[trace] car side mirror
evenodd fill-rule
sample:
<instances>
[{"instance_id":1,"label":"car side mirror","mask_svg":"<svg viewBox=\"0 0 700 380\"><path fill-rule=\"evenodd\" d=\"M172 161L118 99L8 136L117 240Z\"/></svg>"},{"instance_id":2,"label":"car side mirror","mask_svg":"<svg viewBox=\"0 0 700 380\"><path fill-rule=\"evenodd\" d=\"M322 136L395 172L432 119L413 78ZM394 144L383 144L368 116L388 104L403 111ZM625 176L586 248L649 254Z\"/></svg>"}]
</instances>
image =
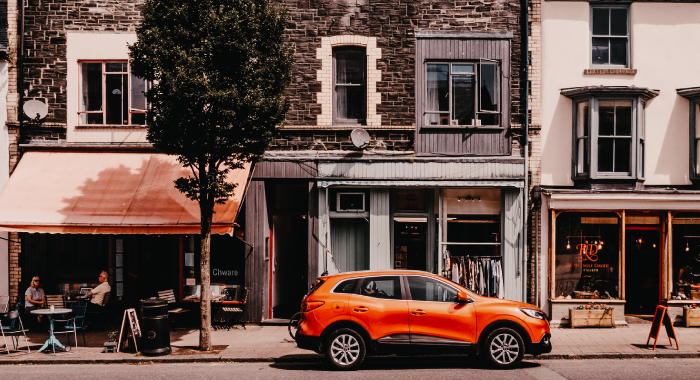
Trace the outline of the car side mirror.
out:
<instances>
[{"instance_id":1,"label":"car side mirror","mask_svg":"<svg viewBox=\"0 0 700 380\"><path fill-rule=\"evenodd\" d=\"M460 304L467 304L473 301L471 299L467 294L467 293L463 291L459 291L457 295L457 299L456 302Z\"/></svg>"}]
</instances>

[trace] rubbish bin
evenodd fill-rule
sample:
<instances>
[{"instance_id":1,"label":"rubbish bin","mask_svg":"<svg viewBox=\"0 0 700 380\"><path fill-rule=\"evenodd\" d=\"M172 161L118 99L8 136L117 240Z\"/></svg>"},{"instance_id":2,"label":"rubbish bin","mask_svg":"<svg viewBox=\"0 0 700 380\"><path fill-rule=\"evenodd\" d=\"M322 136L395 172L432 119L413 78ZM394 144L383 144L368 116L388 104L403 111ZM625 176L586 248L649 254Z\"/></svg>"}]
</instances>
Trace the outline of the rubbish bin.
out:
<instances>
[{"instance_id":1,"label":"rubbish bin","mask_svg":"<svg viewBox=\"0 0 700 380\"><path fill-rule=\"evenodd\" d=\"M171 350L170 343L170 335L168 319L168 305L166 301L158 298L149 298L151 299L141 300L141 313L142 317L141 330L141 345L140 350L143 355L165 355L170 354Z\"/></svg>"}]
</instances>

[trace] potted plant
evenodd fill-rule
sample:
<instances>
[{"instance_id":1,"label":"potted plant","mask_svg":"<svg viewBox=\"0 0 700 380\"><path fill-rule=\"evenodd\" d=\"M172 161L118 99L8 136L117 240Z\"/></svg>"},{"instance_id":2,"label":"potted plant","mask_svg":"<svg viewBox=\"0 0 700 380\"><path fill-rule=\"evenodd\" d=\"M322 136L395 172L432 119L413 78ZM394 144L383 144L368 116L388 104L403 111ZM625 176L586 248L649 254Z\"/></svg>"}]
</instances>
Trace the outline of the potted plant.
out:
<instances>
[{"instance_id":1,"label":"potted plant","mask_svg":"<svg viewBox=\"0 0 700 380\"><path fill-rule=\"evenodd\" d=\"M584 326L595 327L615 327L614 314L614 308L610 306L597 303L590 303L585 305L580 305L575 308L570 308L570 318L571 328Z\"/></svg>"},{"instance_id":2,"label":"potted plant","mask_svg":"<svg viewBox=\"0 0 700 380\"><path fill-rule=\"evenodd\" d=\"M108 337L108 341L104 343L104 352L110 353L111 352L116 352L116 348L118 343L117 340L119 333L120 332L116 330L114 331L109 331L107 334Z\"/></svg>"}]
</instances>

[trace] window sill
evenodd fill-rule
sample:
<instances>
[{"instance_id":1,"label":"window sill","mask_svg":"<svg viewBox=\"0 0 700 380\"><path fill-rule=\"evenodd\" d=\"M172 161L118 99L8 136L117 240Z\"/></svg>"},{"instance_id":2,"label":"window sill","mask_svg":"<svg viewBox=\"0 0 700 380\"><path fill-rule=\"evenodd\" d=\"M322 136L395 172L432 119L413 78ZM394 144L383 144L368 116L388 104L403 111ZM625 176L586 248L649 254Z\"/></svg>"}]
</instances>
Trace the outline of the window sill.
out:
<instances>
[{"instance_id":1,"label":"window sill","mask_svg":"<svg viewBox=\"0 0 700 380\"><path fill-rule=\"evenodd\" d=\"M630 75L632 76L637 74L637 69L621 68L616 69L612 68L606 68L604 69L585 69L583 73L585 75Z\"/></svg>"},{"instance_id":2,"label":"window sill","mask_svg":"<svg viewBox=\"0 0 700 380\"><path fill-rule=\"evenodd\" d=\"M424 125L419 129L430 129L443 130L447 129L458 130L503 130L506 128L499 126L463 126L441 125Z\"/></svg>"},{"instance_id":3,"label":"window sill","mask_svg":"<svg viewBox=\"0 0 700 380\"><path fill-rule=\"evenodd\" d=\"M620 304L625 304L627 300L615 299L551 299L549 300L551 303L562 304L582 304L597 303Z\"/></svg>"},{"instance_id":4,"label":"window sill","mask_svg":"<svg viewBox=\"0 0 700 380\"><path fill-rule=\"evenodd\" d=\"M89 125L77 125L76 124L75 129L147 129L147 125L103 125L91 124Z\"/></svg>"}]
</instances>

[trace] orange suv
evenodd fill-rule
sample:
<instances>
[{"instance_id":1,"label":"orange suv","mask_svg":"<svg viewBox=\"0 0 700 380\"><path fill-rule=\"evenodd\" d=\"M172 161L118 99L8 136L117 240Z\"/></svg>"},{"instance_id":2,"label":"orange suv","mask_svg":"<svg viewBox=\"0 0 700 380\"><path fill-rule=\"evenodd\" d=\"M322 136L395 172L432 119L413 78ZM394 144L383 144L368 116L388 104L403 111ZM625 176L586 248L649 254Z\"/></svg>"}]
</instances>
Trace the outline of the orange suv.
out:
<instances>
[{"instance_id":1,"label":"orange suv","mask_svg":"<svg viewBox=\"0 0 700 380\"><path fill-rule=\"evenodd\" d=\"M478 353L496 368L513 368L521 362L525 353L536 354L551 352L550 329L546 313L531 304L475 295L459 285L436 275L425 272L398 270L379 272L354 272L320 278L302 302L301 318L296 338L298 347L323 353L334 367L345 370L358 369L368 353Z\"/></svg>"}]
</instances>

